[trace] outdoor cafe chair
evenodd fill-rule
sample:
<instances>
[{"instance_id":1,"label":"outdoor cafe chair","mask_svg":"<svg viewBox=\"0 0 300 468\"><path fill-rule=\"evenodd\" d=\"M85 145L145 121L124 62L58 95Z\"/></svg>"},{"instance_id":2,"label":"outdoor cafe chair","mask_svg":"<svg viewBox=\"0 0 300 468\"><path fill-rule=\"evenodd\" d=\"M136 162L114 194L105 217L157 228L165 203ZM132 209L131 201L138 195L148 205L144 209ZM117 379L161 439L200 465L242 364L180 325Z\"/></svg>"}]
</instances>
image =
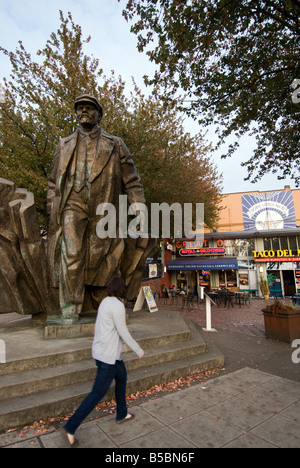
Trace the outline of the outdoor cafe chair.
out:
<instances>
[{"instance_id":1,"label":"outdoor cafe chair","mask_svg":"<svg viewBox=\"0 0 300 468\"><path fill-rule=\"evenodd\" d=\"M234 301L233 303L234 294L226 290L220 290L218 294L218 299L220 303L223 302L224 308L227 307L229 308L230 306L234 307Z\"/></svg>"}]
</instances>

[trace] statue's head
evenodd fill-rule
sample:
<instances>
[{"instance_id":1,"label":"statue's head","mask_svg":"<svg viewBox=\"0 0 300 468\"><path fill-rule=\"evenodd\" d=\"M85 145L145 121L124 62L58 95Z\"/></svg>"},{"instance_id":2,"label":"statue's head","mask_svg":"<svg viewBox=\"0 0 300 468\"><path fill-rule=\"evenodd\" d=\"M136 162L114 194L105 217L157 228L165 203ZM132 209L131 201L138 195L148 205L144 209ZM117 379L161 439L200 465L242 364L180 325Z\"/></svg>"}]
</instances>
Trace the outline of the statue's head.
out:
<instances>
[{"instance_id":1,"label":"statue's head","mask_svg":"<svg viewBox=\"0 0 300 468\"><path fill-rule=\"evenodd\" d=\"M87 94L85 94L76 98L75 101L74 106L77 118L82 125L94 124L99 124L102 118L103 114L103 108L95 97Z\"/></svg>"}]
</instances>

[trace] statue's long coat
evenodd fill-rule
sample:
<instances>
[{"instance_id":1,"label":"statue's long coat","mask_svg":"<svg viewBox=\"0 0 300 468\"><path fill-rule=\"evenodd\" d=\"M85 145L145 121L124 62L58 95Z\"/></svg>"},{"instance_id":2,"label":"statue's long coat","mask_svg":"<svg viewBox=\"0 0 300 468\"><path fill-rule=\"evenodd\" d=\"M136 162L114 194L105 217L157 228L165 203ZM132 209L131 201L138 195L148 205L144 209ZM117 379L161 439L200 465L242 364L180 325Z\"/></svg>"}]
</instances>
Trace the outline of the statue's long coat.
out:
<instances>
[{"instance_id":1,"label":"statue's long coat","mask_svg":"<svg viewBox=\"0 0 300 468\"><path fill-rule=\"evenodd\" d=\"M145 203L142 184L129 152L123 141L119 138L100 130L97 153L90 177L89 225L87 235L83 242L87 242L87 255L85 265L85 284L100 287L106 286L110 278L121 271L124 278L130 290L129 295L133 297L137 293L142 267L151 249L149 239L118 239L119 209L119 195L128 195L128 205L138 202ZM76 167L76 148L79 135L79 129L74 134L61 140L56 150L52 172L49 179L48 202L48 212L50 216L48 231L48 256L50 265L51 277L53 287L59 287L59 276L62 214L73 187ZM96 227L101 217L96 214L97 208L100 203L111 203L116 207L117 239L101 239L97 236Z\"/></svg>"}]
</instances>

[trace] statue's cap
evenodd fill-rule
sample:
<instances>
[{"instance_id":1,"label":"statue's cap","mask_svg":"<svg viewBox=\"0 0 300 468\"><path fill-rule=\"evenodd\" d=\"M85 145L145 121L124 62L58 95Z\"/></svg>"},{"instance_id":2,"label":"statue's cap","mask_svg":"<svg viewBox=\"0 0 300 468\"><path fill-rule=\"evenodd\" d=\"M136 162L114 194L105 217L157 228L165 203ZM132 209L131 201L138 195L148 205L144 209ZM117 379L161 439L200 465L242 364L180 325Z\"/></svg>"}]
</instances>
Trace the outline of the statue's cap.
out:
<instances>
[{"instance_id":1,"label":"statue's cap","mask_svg":"<svg viewBox=\"0 0 300 468\"><path fill-rule=\"evenodd\" d=\"M76 111L76 109L77 105L84 102L93 104L98 111L99 111L101 116L103 115L103 108L95 97L87 94L83 94L83 95L77 97L75 100L74 107Z\"/></svg>"}]
</instances>

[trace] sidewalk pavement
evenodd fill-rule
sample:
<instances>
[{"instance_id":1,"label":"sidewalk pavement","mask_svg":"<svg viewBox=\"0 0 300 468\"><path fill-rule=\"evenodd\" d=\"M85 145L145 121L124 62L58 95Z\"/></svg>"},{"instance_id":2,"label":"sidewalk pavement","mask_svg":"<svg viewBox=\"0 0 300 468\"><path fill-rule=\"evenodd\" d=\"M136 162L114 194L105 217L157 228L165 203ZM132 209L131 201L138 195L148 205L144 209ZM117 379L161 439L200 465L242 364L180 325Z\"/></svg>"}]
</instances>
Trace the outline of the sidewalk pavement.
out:
<instances>
[{"instance_id":1,"label":"sidewalk pavement","mask_svg":"<svg viewBox=\"0 0 300 468\"><path fill-rule=\"evenodd\" d=\"M76 434L80 448L103 448L110 449L127 448L131 449L148 448L187 449L189 453L198 448L298 448L300 444L300 383L279 377L254 369L245 367L232 373L210 380L206 382L142 404L130 409L135 415L135 420L122 424L116 424L114 414L81 425ZM16 433L0 436L1 446L9 448L66 448L66 442L60 431L54 431L44 435L28 437L21 442Z\"/></svg>"},{"instance_id":2,"label":"sidewalk pavement","mask_svg":"<svg viewBox=\"0 0 300 468\"><path fill-rule=\"evenodd\" d=\"M184 449L191 451L197 448L213 448L217 447L246 448L296 448L300 447L300 364L293 363L292 356L293 352L300 359L300 352L289 344L268 340L264 337L262 312L263 301L252 301L251 309L238 308L221 311L215 308L212 313L213 327L217 328L217 333L205 333L204 337L210 347L217 346L225 356L225 369L217 373L205 376L187 388L177 386L172 393L163 391L147 399L139 399L131 402L129 411L135 414L135 420L120 425L116 424L114 415L97 415L98 419L94 419L84 422L76 433L80 448L103 448L110 450L121 448ZM47 431L31 429L15 431L7 434L0 434L0 447L9 448L54 448L67 447L64 438L54 423ZM205 315L203 310L182 311L201 328Z\"/></svg>"}]
</instances>

